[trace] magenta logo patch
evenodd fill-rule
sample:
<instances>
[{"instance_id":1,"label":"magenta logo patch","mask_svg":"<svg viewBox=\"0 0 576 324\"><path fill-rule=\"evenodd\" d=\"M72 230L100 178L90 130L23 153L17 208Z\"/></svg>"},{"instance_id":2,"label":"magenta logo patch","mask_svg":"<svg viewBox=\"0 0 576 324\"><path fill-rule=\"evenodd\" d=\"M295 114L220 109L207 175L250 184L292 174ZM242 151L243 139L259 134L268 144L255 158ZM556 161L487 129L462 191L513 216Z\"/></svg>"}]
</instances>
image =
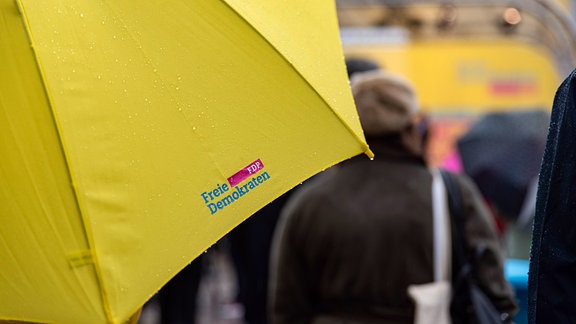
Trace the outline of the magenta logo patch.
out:
<instances>
[{"instance_id":1,"label":"magenta logo patch","mask_svg":"<svg viewBox=\"0 0 576 324\"><path fill-rule=\"evenodd\" d=\"M257 160L253 162L239 171L235 174L228 178L228 182L232 187L237 185L254 174L263 169L264 165L260 159L257 159Z\"/></svg>"},{"instance_id":2,"label":"magenta logo patch","mask_svg":"<svg viewBox=\"0 0 576 324\"><path fill-rule=\"evenodd\" d=\"M210 211L211 215L213 215L234 203L254 190L255 190L262 184L270 179L272 177L265 171L260 171L265 167L259 158L227 179L228 183L219 183L210 190L205 191L200 194L202 200Z\"/></svg>"}]
</instances>

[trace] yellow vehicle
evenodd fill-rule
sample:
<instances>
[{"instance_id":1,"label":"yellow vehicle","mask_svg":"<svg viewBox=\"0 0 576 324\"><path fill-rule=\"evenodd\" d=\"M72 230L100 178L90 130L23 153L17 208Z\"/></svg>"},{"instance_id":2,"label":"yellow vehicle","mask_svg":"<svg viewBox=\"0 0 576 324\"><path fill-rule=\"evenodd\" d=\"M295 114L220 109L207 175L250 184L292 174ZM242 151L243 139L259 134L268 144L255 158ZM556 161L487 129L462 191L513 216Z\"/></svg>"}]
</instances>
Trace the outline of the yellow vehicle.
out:
<instances>
[{"instance_id":1,"label":"yellow vehicle","mask_svg":"<svg viewBox=\"0 0 576 324\"><path fill-rule=\"evenodd\" d=\"M559 84L576 65L576 27L570 15L569 1L557 2L541 0L526 0L514 2L514 7L503 1L472 0L450 1L408 0L337 0L342 43L346 57L363 57L375 60L385 69L405 75L415 83L422 109L430 115L433 129L429 160L434 164L439 164L452 150L454 139L461 135L474 118L485 112L531 109L551 110L554 94Z\"/></svg>"}]
</instances>

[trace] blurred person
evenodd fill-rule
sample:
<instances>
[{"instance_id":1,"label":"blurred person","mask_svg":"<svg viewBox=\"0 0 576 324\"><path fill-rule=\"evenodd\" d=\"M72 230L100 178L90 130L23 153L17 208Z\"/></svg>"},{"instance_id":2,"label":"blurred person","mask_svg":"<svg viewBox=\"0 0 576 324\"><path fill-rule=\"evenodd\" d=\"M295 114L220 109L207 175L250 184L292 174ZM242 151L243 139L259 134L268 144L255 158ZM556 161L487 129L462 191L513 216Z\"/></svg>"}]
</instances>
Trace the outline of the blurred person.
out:
<instances>
[{"instance_id":1,"label":"blurred person","mask_svg":"<svg viewBox=\"0 0 576 324\"><path fill-rule=\"evenodd\" d=\"M249 324L265 324L269 322L269 317L267 311L267 297L269 276L270 248L272 238L280 212L293 191L289 191L260 210L229 233L226 237L230 245L231 256L237 276L238 286L236 299L244 308L244 320ZM346 59L346 64L348 76L361 72L378 69L379 65L375 61L365 58L358 57Z\"/></svg>"},{"instance_id":2,"label":"blurred person","mask_svg":"<svg viewBox=\"0 0 576 324\"><path fill-rule=\"evenodd\" d=\"M269 274L270 247L274 230L282 207L290 196L291 190L264 207L231 231L226 237L229 243L230 253L237 279L237 290L236 301L242 305L244 312L243 318L247 324L263 324L268 323L267 304L267 297Z\"/></svg>"},{"instance_id":3,"label":"blurred person","mask_svg":"<svg viewBox=\"0 0 576 324\"><path fill-rule=\"evenodd\" d=\"M196 319L198 311L197 303L199 287L203 272L203 263L205 258L204 254L201 254L184 268L167 283L160 290L156 296L157 301L160 308L160 324L191 324L196 323Z\"/></svg>"},{"instance_id":4,"label":"blurred person","mask_svg":"<svg viewBox=\"0 0 576 324\"><path fill-rule=\"evenodd\" d=\"M432 176L423 157L423 142L426 138L419 128L421 114L412 85L400 76L382 71L370 71L353 76L351 84L360 120L369 145L376 156L373 161L360 155L327 170L295 192L282 213L274 238L271 268L270 307L274 324L381 323L414 323L414 305L407 293L408 285L433 282L433 255ZM467 176L454 175L466 210L465 235L468 250L482 243L488 249L475 274L481 286L501 313L513 313L516 309L513 291L504 276L502 256L491 218L475 186Z\"/></svg>"}]
</instances>

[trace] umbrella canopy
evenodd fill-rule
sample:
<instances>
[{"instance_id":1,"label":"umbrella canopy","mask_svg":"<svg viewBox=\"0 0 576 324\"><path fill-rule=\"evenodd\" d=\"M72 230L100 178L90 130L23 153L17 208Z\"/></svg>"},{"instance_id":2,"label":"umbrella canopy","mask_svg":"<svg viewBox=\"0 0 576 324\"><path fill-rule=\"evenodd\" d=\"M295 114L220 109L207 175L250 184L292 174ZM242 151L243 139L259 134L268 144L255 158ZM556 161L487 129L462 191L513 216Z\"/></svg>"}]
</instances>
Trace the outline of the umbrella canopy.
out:
<instances>
[{"instance_id":1,"label":"umbrella canopy","mask_svg":"<svg viewBox=\"0 0 576 324\"><path fill-rule=\"evenodd\" d=\"M250 215L303 180L336 163L363 152L371 154L364 139L348 83L333 1L159 0L146 1L0 0L0 208L0 261L0 319L61 323L119 323L126 320L178 271Z\"/></svg>"},{"instance_id":2,"label":"umbrella canopy","mask_svg":"<svg viewBox=\"0 0 576 324\"><path fill-rule=\"evenodd\" d=\"M464 170L475 181L483 195L492 203L502 217L515 220L522 210L526 194L538 175L543 154L550 117L548 112L537 110L491 113L483 116L456 142Z\"/></svg>"}]
</instances>

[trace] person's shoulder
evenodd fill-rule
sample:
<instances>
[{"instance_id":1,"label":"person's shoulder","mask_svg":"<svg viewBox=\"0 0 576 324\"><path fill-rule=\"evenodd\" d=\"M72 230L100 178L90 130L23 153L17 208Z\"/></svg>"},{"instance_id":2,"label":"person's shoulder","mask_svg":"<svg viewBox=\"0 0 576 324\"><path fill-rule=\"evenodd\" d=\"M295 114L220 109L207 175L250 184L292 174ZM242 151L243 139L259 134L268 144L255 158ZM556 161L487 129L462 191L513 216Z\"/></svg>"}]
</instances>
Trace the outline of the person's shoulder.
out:
<instances>
[{"instance_id":1,"label":"person's shoulder","mask_svg":"<svg viewBox=\"0 0 576 324\"><path fill-rule=\"evenodd\" d=\"M309 178L298 185L294 189L294 195L320 195L324 193L327 190L325 189L330 187L330 183L333 179L335 175L335 169L328 169Z\"/></svg>"},{"instance_id":2,"label":"person's shoulder","mask_svg":"<svg viewBox=\"0 0 576 324\"><path fill-rule=\"evenodd\" d=\"M313 222L318 208L321 208L321 204L327 194L326 189L327 174L321 173L310 178L292 189L290 196L281 210L280 215L279 222L277 226L282 232L289 233L288 236L302 237L308 230L310 222Z\"/></svg>"}]
</instances>

